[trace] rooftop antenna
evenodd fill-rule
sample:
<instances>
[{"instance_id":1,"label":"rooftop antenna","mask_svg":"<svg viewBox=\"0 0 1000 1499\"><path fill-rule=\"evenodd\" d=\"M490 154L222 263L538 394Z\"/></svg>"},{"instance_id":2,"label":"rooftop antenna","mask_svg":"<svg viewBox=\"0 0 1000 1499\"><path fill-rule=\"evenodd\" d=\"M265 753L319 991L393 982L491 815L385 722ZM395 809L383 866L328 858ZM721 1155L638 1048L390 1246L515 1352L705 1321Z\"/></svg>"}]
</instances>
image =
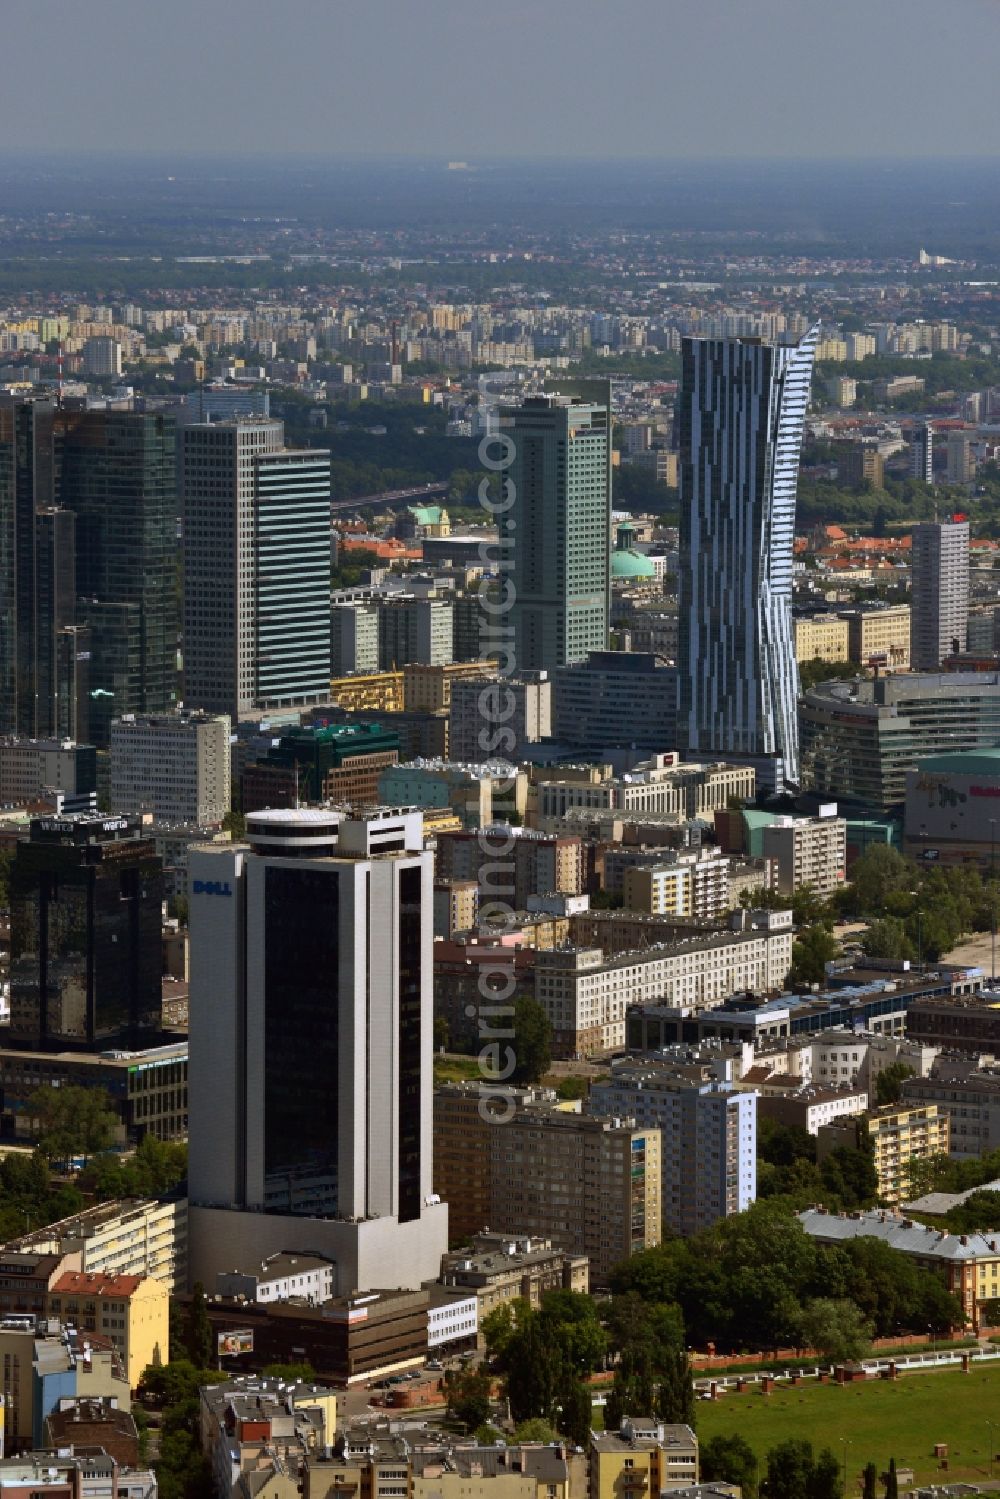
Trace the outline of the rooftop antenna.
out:
<instances>
[{"instance_id":1,"label":"rooftop antenna","mask_svg":"<svg viewBox=\"0 0 1000 1499\"><path fill-rule=\"evenodd\" d=\"M61 337L58 342L57 357L57 407L61 409L63 404L64 362L64 344Z\"/></svg>"}]
</instances>

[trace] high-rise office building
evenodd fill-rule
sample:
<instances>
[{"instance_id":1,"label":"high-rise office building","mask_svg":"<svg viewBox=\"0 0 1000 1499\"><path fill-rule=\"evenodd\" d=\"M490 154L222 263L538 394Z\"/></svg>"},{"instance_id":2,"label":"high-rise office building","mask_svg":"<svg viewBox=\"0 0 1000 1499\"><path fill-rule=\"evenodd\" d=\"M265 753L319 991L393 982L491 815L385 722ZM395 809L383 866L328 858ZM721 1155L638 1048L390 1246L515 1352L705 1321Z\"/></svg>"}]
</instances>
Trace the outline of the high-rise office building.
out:
<instances>
[{"instance_id":1,"label":"high-rise office building","mask_svg":"<svg viewBox=\"0 0 1000 1499\"><path fill-rule=\"evenodd\" d=\"M943 523L925 522L914 527L912 539L910 666L913 671L936 671L946 657L966 651L969 599L969 523L964 517L956 516Z\"/></svg>"},{"instance_id":2,"label":"high-rise office building","mask_svg":"<svg viewBox=\"0 0 1000 1499\"><path fill-rule=\"evenodd\" d=\"M190 1256L192 1277L211 1285L217 1271L282 1250L313 1250L336 1261L338 1292L382 1286L414 1287L436 1275L447 1240L447 1209L432 1195L432 1007L433 855L424 851L420 813L383 811L352 818L319 809L251 813L245 844L197 846L190 854L191 897Z\"/></svg>"},{"instance_id":3,"label":"high-rise office building","mask_svg":"<svg viewBox=\"0 0 1000 1499\"><path fill-rule=\"evenodd\" d=\"M229 715L234 722L255 706L279 706L324 701L329 697L331 646L329 583L331 559L329 451L321 449L290 450L283 447L283 423L267 418L193 424L183 429L184 553L184 705Z\"/></svg>"},{"instance_id":4,"label":"high-rise office building","mask_svg":"<svg viewBox=\"0 0 1000 1499\"><path fill-rule=\"evenodd\" d=\"M933 459L934 437L933 427L923 422L916 427L911 438L911 476L928 484L933 484Z\"/></svg>"},{"instance_id":5,"label":"high-rise office building","mask_svg":"<svg viewBox=\"0 0 1000 1499\"><path fill-rule=\"evenodd\" d=\"M39 657L54 638L58 623L54 614L42 608L38 585L55 582L46 561L53 556L57 526L47 528L53 548L46 547L46 529L40 525L39 514L54 506L53 434L54 406L48 402L0 396L0 732L31 737L58 732L46 719L44 702L39 712ZM59 525L60 547L66 539L66 531ZM72 516L65 524L72 532Z\"/></svg>"},{"instance_id":6,"label":"high-rise office building","mask_svg":"<svg viewBox=\"0 0 1000 1499\"><path fill-rule=\"evenodd\" d=\"M501 523L501 535L510 535L513 557L511 622L514 632L514 658L517 670L553 670L607 648L610 604L611 441L610 382L561 380L548 383L544 394L528 397L521 405L502 409L502 426L513 443L513 460L507 477L513 484L513 504Z\"/></svg>"},{"instance_id":7,"label":"high-rise office building","mask_svg":"<svg viewBox=\"0 0 1000 1499\"><path fill-rule=\"evenodd\" d=\"M160 1027L162 867L150 840L143 837L137 819L78 814L32 821L29 841L19 842L11 873L11 1021L8 1034L12 1043L46 1050L148 1044Z\"/></svg>"},{"instance_id":8,"label":"high-rise office building","mask_svg":"<svg viewBox=\"0 0 1000 1499\"><path fill-rule=\"evenodd\" d=\"M113 410L64 409L55 417L56 498L75 515L75 560L78 624L89 627L89 735L100 747L108 744L111 719L124 713L164 712L176 702L177 615L176 600L177 540L176 438L173 419L162 414Z\"/></svg>"},{"instance_id":9,"label":"high-rise office building","mask_svg":"<svg viewBox=\"0 0 1000 1499\"><path fill-rule=\"evenodd\" d=\"M681 480L679 666L679 738L693 754L751 760L763 785L797 784L799 771L796 708L798 681L791 611L792 567L797 472L817 334L814 328L795 346L778 346L751 339L684 339L680 416Z\"/></svg>"}]
</instances>

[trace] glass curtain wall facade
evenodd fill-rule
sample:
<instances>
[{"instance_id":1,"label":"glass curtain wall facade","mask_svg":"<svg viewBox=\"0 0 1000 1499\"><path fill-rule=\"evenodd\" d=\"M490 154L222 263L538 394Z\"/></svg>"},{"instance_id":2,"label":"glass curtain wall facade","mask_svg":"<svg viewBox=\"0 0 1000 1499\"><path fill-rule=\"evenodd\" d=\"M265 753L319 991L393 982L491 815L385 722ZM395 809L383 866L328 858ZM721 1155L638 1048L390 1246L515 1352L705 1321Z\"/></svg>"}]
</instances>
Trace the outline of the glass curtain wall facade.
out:
<instances>
[{"instance_id":1,"label":"glass curtain wall facade","mask_svg":"<svg viewBox=\"0 0 1000 1499\"><path fill-rule=\"evenodd\" d=\"M795 346L770 345L756 339L684 339L680 411L680 490L679 728L681 741L693 755L736 757L771 763L776 784L798 784L799 762L796 708L798 682L791 614L793 546L797 473L818 329L813 329Z\"/></svg>"}]
</instances>

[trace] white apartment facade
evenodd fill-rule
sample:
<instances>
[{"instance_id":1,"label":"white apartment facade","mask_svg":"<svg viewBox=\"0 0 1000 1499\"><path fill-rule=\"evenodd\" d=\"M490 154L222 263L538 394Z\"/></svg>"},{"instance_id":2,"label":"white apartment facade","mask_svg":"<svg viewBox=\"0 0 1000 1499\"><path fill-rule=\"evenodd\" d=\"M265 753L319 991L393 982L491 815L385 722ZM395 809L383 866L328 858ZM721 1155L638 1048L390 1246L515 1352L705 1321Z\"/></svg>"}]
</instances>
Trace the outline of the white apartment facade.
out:
<instances>
[{"instance_id":1,"label":"white apartment facade","mask_svg":"<svg viewBox=\"0 0 1000 1499\"><path fill-rule=\"evenodd\" d=\"M699 1011L723 1005L734 993L780 991L791 964L793 934L790 913L772 913L787 916L787 923L775 921L769 931L753 930L687 941L680 944L607 958L600 949L561 948L536 954L535 996L551 1019L555 1055L569 1056L619 1050L625 1045L625 1015L630 1006L660 1002Z\"/></svg>"}]
</instances>

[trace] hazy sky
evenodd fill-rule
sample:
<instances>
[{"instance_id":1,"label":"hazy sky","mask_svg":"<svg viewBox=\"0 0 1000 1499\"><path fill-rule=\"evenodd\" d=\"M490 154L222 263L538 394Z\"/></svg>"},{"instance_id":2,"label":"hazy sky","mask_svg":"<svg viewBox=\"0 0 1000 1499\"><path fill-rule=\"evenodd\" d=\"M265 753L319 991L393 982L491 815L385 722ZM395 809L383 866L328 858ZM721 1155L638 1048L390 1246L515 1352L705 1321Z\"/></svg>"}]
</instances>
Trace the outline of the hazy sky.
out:
<instances>
[{"instance_id":1,"label":"hazy sky","mask_svg":"<svg viewBox=\"0 0 1000 1499\"><path fill-rule=\"evenodd\" d=\"M997 73L1000 66L1000 0L533 0L349 0L29 0L4 0L0 153L55 149L417 155L467 159L488 156L1000 155Z\"/></svg>"}]
</instances>

